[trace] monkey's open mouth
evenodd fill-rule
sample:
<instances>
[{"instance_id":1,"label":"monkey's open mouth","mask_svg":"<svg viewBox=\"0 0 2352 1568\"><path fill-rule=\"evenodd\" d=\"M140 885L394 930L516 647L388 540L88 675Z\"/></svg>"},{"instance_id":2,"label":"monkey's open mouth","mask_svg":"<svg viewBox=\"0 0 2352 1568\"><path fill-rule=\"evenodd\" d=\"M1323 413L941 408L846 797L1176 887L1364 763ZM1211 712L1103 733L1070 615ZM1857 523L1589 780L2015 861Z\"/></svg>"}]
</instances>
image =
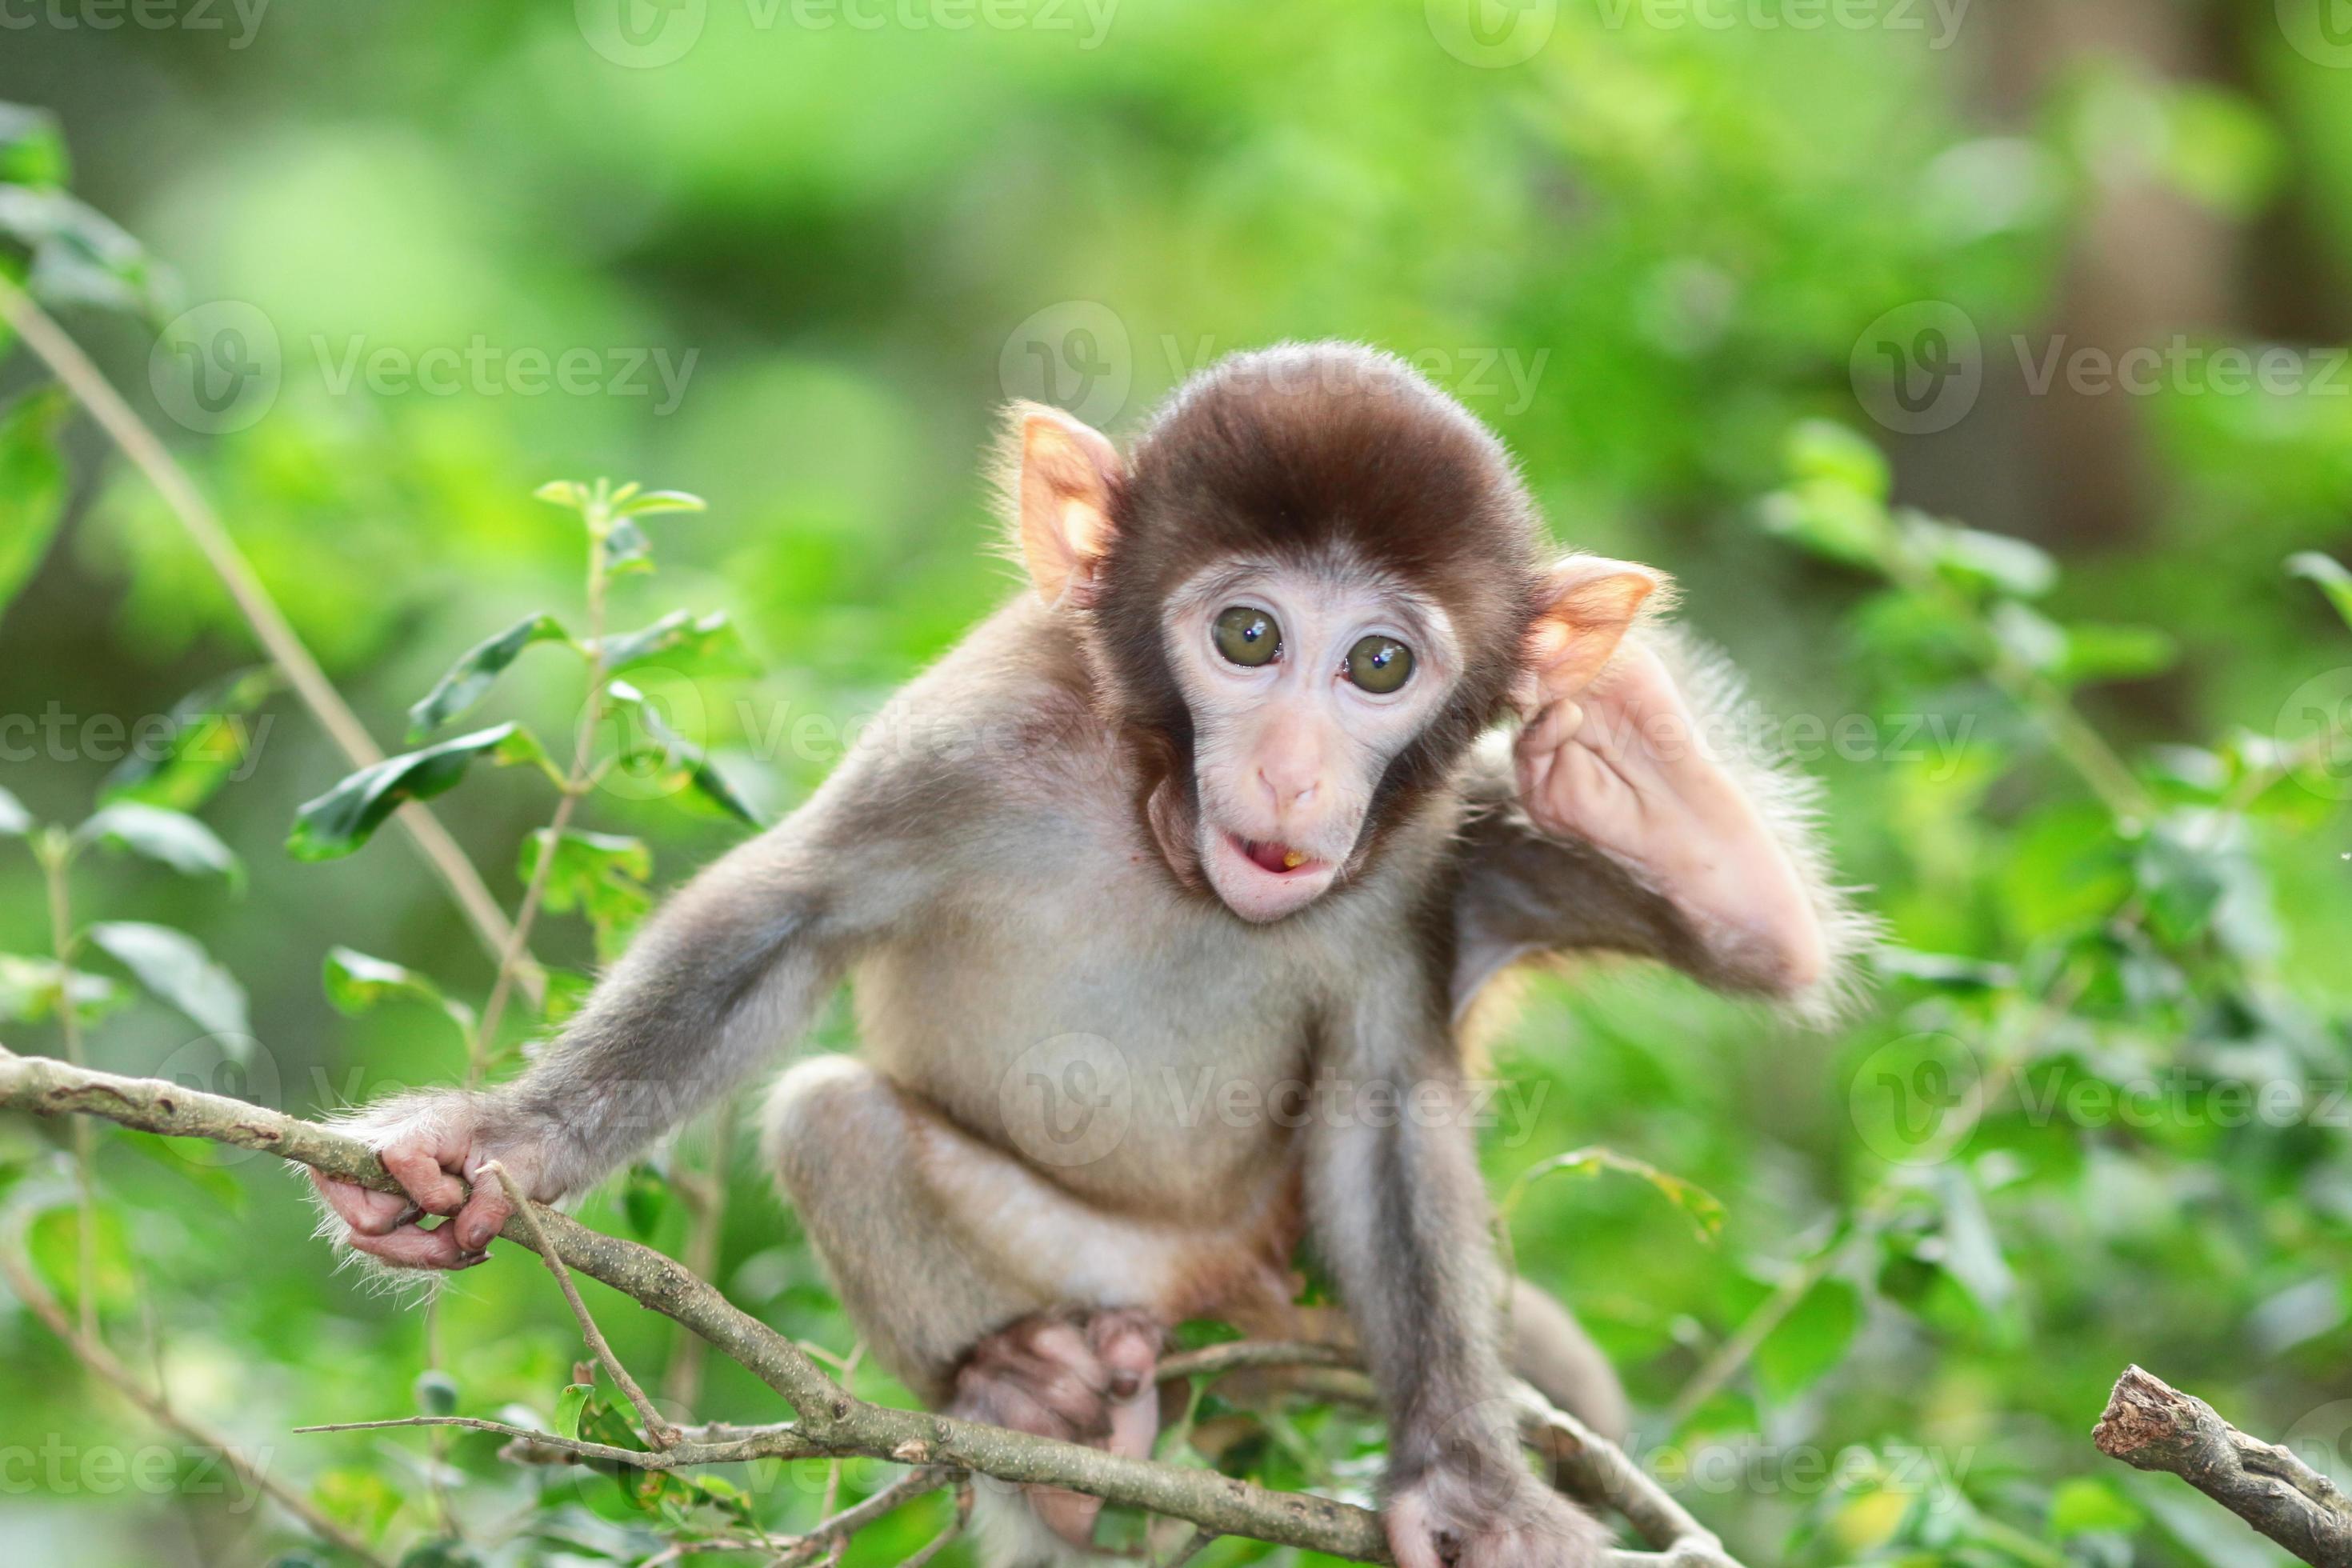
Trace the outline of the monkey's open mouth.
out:
<instances>
[{"instance_id":1,"label":"monkey's open mouth","mask_svg":"<svg viewBox=\"0 0 2352 1568\"><path fill-rule=\"evenodd\" d=\"M1301 850L1278 843L1246 839L1236 835L1232 837L1245 858L1261 869L1275 875L1290 875L1311 871L1319 868L1319 863Z\"/></svg>"}]
</instances>

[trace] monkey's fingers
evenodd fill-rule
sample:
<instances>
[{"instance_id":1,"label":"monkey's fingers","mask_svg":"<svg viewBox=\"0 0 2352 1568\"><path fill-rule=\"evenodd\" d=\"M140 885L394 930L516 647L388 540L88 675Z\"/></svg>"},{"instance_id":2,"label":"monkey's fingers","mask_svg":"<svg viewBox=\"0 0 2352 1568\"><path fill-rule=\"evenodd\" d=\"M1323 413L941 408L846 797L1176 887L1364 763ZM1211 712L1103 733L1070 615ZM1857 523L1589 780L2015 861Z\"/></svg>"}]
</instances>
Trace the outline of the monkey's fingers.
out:
<instances>
[{"instance_id":1,"label":"monkey's fingers","mask_svg":"<svg viewBox=\"0 0 2352 1568\"><path fill-rule=\"evenodd\" d=\"M402 1226L384 1236L353 1235L349 1240L356 1250L399 1268L451 1270L471 1268L488 1259L486 1252L464 1248L457 1242L455 1225L446 1223L428 1231L414 1224Z\"/></svg>"},{"instance_id":2,"label":"monkey's fingers","mask_svg":"<svg viewBox=\"0 0 2352 1568\"><path fill-rule=\"evenodd\" d=\"M494 1175L476 1181L471 1196L447 1227L454 1231L458 1244L470 1251L482 1252L515 1211L501 1183Z\"/></svg>"},{"instance_id":3,"label":"monkey's fingers","mask_svg":"<svg viewBox=\"0 0 2352 1568\"><path fill-rule=\"evenodd\" d=\"M415 1142L391 1144L380 1151L380 1157L387 1171L419 1207L432 1214L446 1215L456 1213L465 1200L465 1184L443 1167L436 1151Z\"/></svg>"},{"instance_id":4,"label":"monkey's fingers","mask_svg":"<svg viewBox=\"0 0 2352 1568\"><path fill-rule=\"evenodd\" d=\"M404 1194L382 1193L330 1177L314 1168L305 1168L318 1194L355 1236L381 1237L394 1230L412 1205Z\"/></svg>"}]
</instances>

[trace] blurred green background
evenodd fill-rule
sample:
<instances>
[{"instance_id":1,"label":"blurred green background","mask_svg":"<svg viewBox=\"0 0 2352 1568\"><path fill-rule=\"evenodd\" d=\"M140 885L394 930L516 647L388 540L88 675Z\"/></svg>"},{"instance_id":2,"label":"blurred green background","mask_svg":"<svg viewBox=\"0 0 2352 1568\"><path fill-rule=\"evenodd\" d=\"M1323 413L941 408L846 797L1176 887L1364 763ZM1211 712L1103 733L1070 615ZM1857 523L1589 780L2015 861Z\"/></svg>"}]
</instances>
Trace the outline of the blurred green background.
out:
<instances>
[{"instance_id":1,"label":"blurred green background","mask_svg":"<svg viewBox=\"0 0 2352 1568\"><path fill-rule=\"evenodd\" d=\"M1748 1562L2273 1563L2280 1555L2184 1487L2102 1459L2086 1436L2117 1372L2137 1361L2318 1462L2352 1459L2352 1041L2344 750L2291 746L2352 698L2352 632L2286 557L2346 550L2351 493L2352 62L2335 1L1429 0L1428 5L735 0L108 5L47 0L0 11L0 100L49 110L72 150L72 188L170 270L132 310L62 267L35 287L189 467L280 605L381 742L463 648L535 610L578 614L580 531L533 488L602 474L700 493L709 510L646 520L660 573L615 585L614 625L724 609L751 651L744 676L678 670L647 688L762 812L789 810L837 755L837 735L1008 592L979 470L1007 397L1057 401L1117 434L1215 353L1291 337L1360 338L1402 353L1459 394L1516 450L1560 542L1664 567L1828 789L1826 833L1895 946L1853 1025L1809 1034L1659 975L1614 969L1538 982L1496 1050L1524 1098L1489 1140L1496 1191L1561 1152L1605 1145L1719 1196L1720 1234L1622 1172L1555 1173L1520 1189L1507 1217L1518 1266L1577 1306L1635 1393L1644 1457ZM432 1320L338 1274L276 1163L104 1134L100 1309L116 1347L394 1558L456 1523L483 1562L641 1561L659 1546L606 1483L519 1472L484 1438L289 1435L294 1425L406 1414L433 1360L471 1413L551 1405L578 1344L546 1279L516 1255L465 1276ZM315 866L280 850L295 809L347 771L309 713L276 697L248 769L202 809L247 868L240 887L96 851L75 868L77 910L192 931L248 993L256 1065L215 1069L180 1012L128 994L90 1030L97 1066L173 1071L304 1114L465 1072L458 1037L418 1005L341 1015L320 984L331 945L405 963L479 1003L493 964L399 835ZM62 530L0 619L0 784L43 822L85 816L132 724L259 657L241 617L156 495L81 418ZM252 1563L302 1545L299 1529L184 1460L168 1486L110 1485L88 1456L173 1445L0 1294L0 1562ZM711 1274L748 1310L839 1354L853 1340L748 1145L703 1123L675 1157L730 1178ZM552 799L529 770L481 771L438 809L510 909L519 847ZM1373 1433L1310 1410L1231 1459L1269 1480L1365 1492ZM620 786L588 797L584 826L644 838L667 886L741 831ZM526 658L483 710L560 742L579 709L577 668ZM0 838L0 952L48 952L40 873ZM583 1216L685 1248L693 1209L647 1176ZM815 1519L826 1477L819 1466L739 1479L781 1530ZM0 1119L0 1170L21 1195L52 1170L61 1130ZM859 1538L850 1563L896 1563L940 1523L938 1499ZM666 1325L594 1296L623 1354L652 1370L672 1354ZM698 1411L748 1421L778 1414L748 1374L711 1366ZM551 913L532 945L578 973L597 959L588 922ZM33 1221L56 1289L75 1289L70 1205ZM0 1037L19 1053L63 1050L29 991ZM2293 1114L2232 1120L2215 1093L2285 1084ZM2148 1116L2101 1113L2096 1087L2158 1086ZM1906 507L2028 543L1937 531ZM18 349L0 392L47 379Z\"/></svg>"}]
</instances>

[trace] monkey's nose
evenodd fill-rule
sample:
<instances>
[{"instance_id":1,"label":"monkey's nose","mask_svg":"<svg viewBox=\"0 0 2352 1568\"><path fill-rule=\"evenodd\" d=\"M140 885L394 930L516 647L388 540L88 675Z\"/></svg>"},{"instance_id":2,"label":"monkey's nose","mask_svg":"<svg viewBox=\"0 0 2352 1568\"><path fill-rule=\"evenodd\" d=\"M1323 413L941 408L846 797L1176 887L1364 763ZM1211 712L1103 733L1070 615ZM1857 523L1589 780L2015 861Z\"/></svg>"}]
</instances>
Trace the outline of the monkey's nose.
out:
<instances>
[{"instance_id":1,"label":"monkey's nose","mask_svg":"<svg viewBox=\"0 0 2352 1568\"><path fill-rule=\"evenodd\" d=\"M1262 765L1257 771L1257 778L1278 815L1303 809L1311 805L1320 781L1311 775L1297 775L1278 772L1271 774Z\"/></svg>"}]
</instances>

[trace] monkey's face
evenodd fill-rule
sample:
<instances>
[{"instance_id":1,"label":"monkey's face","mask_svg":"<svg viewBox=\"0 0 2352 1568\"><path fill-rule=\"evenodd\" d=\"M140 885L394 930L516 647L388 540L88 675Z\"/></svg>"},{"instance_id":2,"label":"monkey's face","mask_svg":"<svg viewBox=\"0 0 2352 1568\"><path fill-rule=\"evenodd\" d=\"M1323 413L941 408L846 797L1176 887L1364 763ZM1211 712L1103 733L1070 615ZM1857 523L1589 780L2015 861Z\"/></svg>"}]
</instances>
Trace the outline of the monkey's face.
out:
<instances>
[{"instance_id":1,"label":"monkey's face","mask_svg":"<svg viewBox=\"0 0 2352 1568\"><path fill-rule=\"evenodd\" d=\"M1338 559L1314 564L1231 562L1198 574L1171 595L1163 623L1167 656L1192 719L1197 813L1192 826L1198 863L1213 890L1235 914L1253 921L1274 921L1301 910L1330 889L1359 851L1376 788L1390 762L1430 723L1457 679L1462 657L1450 621L1438 605L1381 575Z\"/></svg>"}]
</instances>

